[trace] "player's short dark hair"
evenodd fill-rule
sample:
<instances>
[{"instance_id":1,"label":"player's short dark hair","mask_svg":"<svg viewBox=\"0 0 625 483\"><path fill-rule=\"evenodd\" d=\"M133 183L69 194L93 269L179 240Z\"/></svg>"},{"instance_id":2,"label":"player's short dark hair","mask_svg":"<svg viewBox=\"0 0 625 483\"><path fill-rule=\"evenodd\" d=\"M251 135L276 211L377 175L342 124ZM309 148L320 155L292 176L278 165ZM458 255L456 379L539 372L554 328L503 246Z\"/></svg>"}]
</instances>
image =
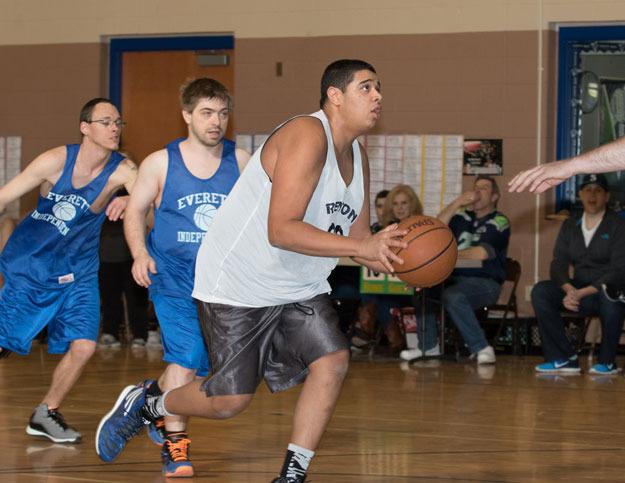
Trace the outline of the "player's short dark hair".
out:
<instances>
[{"instance_id":1,"label":"player's short dark hair","mask_svg":"<svg viewBox=\"0 0 625 483\"><path fill-rule=\"evenodd\" d=\"M232 99L227 88L222 84L216 80L202 76L201 78L189 79L180 87L180 102L182 109L188 112L192 112L195 108L201 99L219 99L226 103L228 110L232 110Z\"/></svg>"},{"instance_id":2,"label":"player's short dark hair","mask_svg":"<svg viewBox=\"0 0 625 483\"><path fill-rule=\"evenodd\" d=\"M114 104L111 100L107 98L98 97L90 100L83 106L80 112L79 118L79 122L90 122L93 111L96 106L101 103L105 103L110 104L114 106Z\"/></svg>"},{"instance_id":3,"label":"player's short dark hair","mask_svg":"<svg viewBox=\"0 0 625 483\"><path fill-rule=\"evenodd\" d=\"M367 70L376 73L376 71L372 65L364 61L356 59L342 59L334 62L327 66L322 76L320 92L321 93L320 102L320 107L323 108L327 100L327 91L329 87L335 87L344 92L347 86L353 79L354 73L363 70Z\"/></svg>"}]
</instances>

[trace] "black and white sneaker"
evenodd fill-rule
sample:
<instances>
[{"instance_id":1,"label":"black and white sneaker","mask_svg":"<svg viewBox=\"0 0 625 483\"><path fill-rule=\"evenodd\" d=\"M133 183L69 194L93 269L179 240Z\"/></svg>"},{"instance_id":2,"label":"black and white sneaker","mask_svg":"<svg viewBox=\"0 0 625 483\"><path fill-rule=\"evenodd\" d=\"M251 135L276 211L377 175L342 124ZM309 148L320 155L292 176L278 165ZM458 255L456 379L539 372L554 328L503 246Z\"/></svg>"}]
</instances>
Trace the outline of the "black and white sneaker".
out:
<instances>
[{"instance_id":1,"label":"black and white sneaker","mask_svg":"<svg viewBox=\"0 0 625 483\"><path fill-rule=\"evenodd\" d=\"M36 408L31 417L25 432L30 435L45 437L56 443L79 443L81 440L81 434L77 431L67 425L62 415L56 410L49 410L47 404L41 404Z\"/></svg>"},{"instance_id":2,"label":"black and white sneaker","mask_svg":"<svg viewBox=\"0 0 625 483\"><path fill-rule=\"evenodd\" d=\"M603 284L602 287L603 292L607 299L613 302L625 303L625 287L621 286L614 286Z\"/></svg>"},{"instance_id":3,"label":"black and white sneaker","mask_svg":"<svg viewBox=\"0 0 625 483\"><path fill-rule=\"evenodd\" d=\"M305 482L305 480L299 479L290 479L286 477L279 477L273 480L272 479L272 483L293 483L293 482L297 483L301 482ZM304 479L307 475L303 475Z\"/></svg>"}]
</instances>

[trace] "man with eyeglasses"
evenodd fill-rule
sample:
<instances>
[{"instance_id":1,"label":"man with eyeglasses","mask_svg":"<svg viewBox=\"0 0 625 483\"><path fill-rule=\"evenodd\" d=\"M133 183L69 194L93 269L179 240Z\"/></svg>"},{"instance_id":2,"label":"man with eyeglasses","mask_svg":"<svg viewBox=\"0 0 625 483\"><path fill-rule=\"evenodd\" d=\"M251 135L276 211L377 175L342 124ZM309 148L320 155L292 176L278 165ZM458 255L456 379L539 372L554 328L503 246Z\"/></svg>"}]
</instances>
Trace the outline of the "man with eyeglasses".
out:
<instances>
[{"instance_id":1,"label":"man with eyeglasses","mask_svg":"<svg viewBox=\"0 0 625 483\"><path fill-rule=\"evenodd\" d=\"M48 353L65 354L54 370L50 388L31 416L26 432L31 435L45 437L56 443L79 443L82 435L66 423L58 408L79 377L95 349L99 326L98 254L99 234L105 215L112 220L120 219L126 203L126 198L114 198L116 192L124 186L130 193L136 177L136 165L117 151L123 124L117 109L109 99L95 98L85 104L80 113L81 143L53 148L36 157L23 171L0 189L0 213L11 202L38 186L40 191L36 208L16 227L0 257L0 271L5 278L5 285L0 293L0 359L14 352L25 355L29 353L33 339L44 327L48 326Z\"/></svg>"},{"instance_id":2,"label":"man with eyeglasses","mask_svg":"<svg viewBox=\"0 0 625 483\"><path fill-rule=\"evenodd\" d=\"M183 118L188 127L188 136L169 143L166 148L150 154L141 164L136 185L129 202L125 217L126 236L134 261L132 271L136 283L148 288L160 324L164 352L163 359L168 365L158 382L160 389L167 391L185 385L197 376L207 376L209 367L208 355L201 331L197 308L192 296L195 262L198 250L215 214L230 192L251 155L245 151L235 147L235 143L224 138L233 102L226 87L214 79L198 78L186 82L180 89L180 100ZM187 417L169 416L157 420L148 430L154 442L162 446L163 474L167 477L193 477L193 467L188 457L189 439L186 430ZM146 217L151 206L154 206L154 224L146 240Z\"/></svg>"}]
</instances>

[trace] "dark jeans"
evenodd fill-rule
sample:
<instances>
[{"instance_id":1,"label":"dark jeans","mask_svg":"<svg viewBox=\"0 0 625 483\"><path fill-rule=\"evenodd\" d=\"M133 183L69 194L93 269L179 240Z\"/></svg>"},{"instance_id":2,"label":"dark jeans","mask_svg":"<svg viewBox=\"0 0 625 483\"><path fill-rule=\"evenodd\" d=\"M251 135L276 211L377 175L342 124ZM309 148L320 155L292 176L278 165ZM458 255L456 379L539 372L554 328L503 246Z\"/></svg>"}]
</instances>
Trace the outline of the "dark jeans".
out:
<instances>
[{"instance_id":1,"label":"dark jeans","mask_svg":"<svg viewBox=\"0 0 625 483\"><path fill-rule=\"evenodd\" d=\"M550 280L537 283L532 290L532 304L537 318L544 357L547 361L551 361L567 359L575 355L575 350L566 335L564 320L561 315L561 311L565 309L561 303L566 293L555 283ZM600 316L602 331L602 339L599 351L598 363L603 364L609 364L614 362L620 336L625 318L625 304L609 301L601 291L596 294L584 297L580 302L579 314L586 316ZM582 285L573 283L574 286Z\"/></svg>"},{"instance_id":2,"label":"dark jeans","mask_svg":"<svg viewBox=\"0 0 625 483\"><path fill-rule=\"evenodd\" d=\"M459 331L465 343L472 353L476 353L488 346L488 342L481 326L475 314L476 309L496 303L501 290L501 285L495 280L480 277L452 276L442 285L442 295L440 286L428 290L428 296L442 301L446 312ZM428 304L425 318L426 330L425 351L436 344L436 308ZM417 316L419 319L420 309L417 305ZM420 340L418 348L423 348Z\"/></svg>"},{"instance_id":3,"label":"dark jeans","mask_svg":"<svg viewBox=\"0 0 625 483\"><path fill-rule=\"evenodd\" d=\"M102 328L103 333L111 334L118 338L124 317L124 307L121 294L125 294L130 328L134 338L147 339L147 308L148 302L146 289L136 284L133 279L131 273L132 261L127 262L111 263L102 262L100 266L99 279L101 302L101 310L103 319Z\"/></svg>"}]
</instances>

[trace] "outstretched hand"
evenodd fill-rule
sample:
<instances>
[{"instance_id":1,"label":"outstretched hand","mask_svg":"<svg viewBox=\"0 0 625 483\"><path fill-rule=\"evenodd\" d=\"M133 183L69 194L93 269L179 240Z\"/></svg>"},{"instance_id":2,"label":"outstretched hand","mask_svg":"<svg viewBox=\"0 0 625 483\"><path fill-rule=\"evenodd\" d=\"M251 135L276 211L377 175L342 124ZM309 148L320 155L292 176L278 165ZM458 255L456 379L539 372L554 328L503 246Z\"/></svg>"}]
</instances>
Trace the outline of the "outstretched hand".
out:
<instances>
[{"instance_id":1,"label":"outstretched hand","mask_svg":"<svg viewBox=\"0 0 625 483\"><path fill-rule=\"evenodd\" d=\"M408 244L401 239L409 231L405 230L399 230L397 224L392 224L375 234L362 239L361 245L358 257L368 260L380 262L389 273L395 272L392 265L393 262L403 265L403 261L395 252L402 248L407 248Z\"/></svg>"},{"instance_id":2,"label":"outstretched hand","mask_svg":"<svg viewBox=\"0 0 625 483\"><path fill-rule=\"evenodd\" d=\"M521 192L527 189L533 193L539 194L561 183L575 174L568 160L547 163L519 173L508 183L508 188L509 192Z\"/></svg>"}]
</instances>

